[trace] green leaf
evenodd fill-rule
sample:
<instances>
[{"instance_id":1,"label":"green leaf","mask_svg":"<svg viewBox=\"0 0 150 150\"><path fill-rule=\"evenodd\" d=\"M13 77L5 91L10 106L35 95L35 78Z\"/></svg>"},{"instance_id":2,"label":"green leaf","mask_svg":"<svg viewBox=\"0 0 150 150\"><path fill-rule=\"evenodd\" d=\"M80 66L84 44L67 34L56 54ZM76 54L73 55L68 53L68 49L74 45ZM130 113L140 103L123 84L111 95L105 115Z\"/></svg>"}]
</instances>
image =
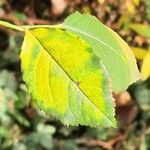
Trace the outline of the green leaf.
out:
<instances>
[{"instance_id":1,"label":"green leaf","mask_svg":"<svg viewBox=\"0 0 150 150\"><path fill-rule=\"evenodd\" d=\"M55 127L54 127L50 125L45 125L41 123L37 126L37 131L40 133L46 134L53 135L56 131Z\"/></svg>"},{"instance_id":2,"label":"green leaf","mask_svg":"<svg viewBox=\"0 0 150 150\"><path fill-rule=\"evenodd\" d=\"M150 38L150 26L149 25L145 25L136 23L134 23L130 25L130 29L131 29L140 35L146 38Z\"/></svg>"},{"instance_id":3,"label":"green leaf","mask_svg":"<svg viewBox=\"0 0 150 150\"><path fill-rule=\"evenodd\" d=\"M126 43L113 31L104 25L100 22L94 17L90 15L87 14L83 15L78 12L72 14L64 21L63 25L65 29L70 31L76 34L81 38L85 40L87 43L91 45L93 51L106 67L107 70L110 75L112 84L112 89L115 91L122 91L126 89L129 85L138 80L139 80L140 76L136 63L135 58L132 52Z\"/></svg>"},{"instance_id":4,"label":"green leaf","mask_svg":"<svg viewBox=\"0 0 150 150\"><path fill-rule=\"evenodd\" d=\"M51 135L49 134L40 134L39 138L39 142L44 148L49 149L49 150L53 148L53 140Z\"/></svg>"},{"instance_id":5,"label":"green leaf","mask_svg":"<svg viewBox=\"0 0 150 150\"><path fill-rule=\"evenodd\" d=\"M146 138L147 137L143 136L140 144L140 148L138 149L143 150L147 150L148 148L148 146L146 142Z\"/></svg>"},{"instance_id":6,"label":"green leaf","mask_svg":"<svg viewBox=\"0 0 150 150\"><path fill-rule=\"evenodd\" d=\"M63 123L67 125L87 125L93 127L101 126L105 127L116 126L114 115L114 106L113 99L111 95L110 83L107 71L100 61L98 57L93 53L91 46L77 36L69 32L62 29L40 28L35 28L34 30L25 30L25 36L20 57L21 57L21 65L23 73L23 78L26 83L28 87L30 92L40 108L44 109L47 113L58 119Z\"/></svg>"},{"instance_id":7,"label":"green leaf","mask_svg":"<svg viewBox=\"0 0 150 150\"><path fill-rule=\"evenodd\" d=\"M144 0L145 5L146 9L147 20L148 19L150 19L150 1L148 0Z\"/></svg>"}]
</instances>

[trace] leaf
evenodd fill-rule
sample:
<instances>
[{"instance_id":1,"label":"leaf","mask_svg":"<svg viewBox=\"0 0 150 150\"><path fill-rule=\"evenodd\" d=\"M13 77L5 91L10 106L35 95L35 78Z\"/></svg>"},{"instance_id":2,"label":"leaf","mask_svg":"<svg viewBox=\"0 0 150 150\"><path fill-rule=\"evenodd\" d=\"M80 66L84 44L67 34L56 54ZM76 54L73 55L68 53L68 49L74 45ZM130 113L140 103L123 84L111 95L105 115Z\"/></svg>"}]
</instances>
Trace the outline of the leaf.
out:
<instances>
[{"instance_id":1,"label":"leaf","mask_svg":"<svg viewBox=\"0 0 150 150\"><path fill-rule=\"evenodd\" d=\"M142 48L138 47L130 47L132 50L134 54L137 59L143 60L144 58L147 54L148 53L147 49Z\"/></svg>"},{"instance_id":2,"label":"leaf","mask_svg":"<svg viewBox=\"0 0 150 150\"><path fill-rule=\"evenodd\" d=\"M136 23L134 23L130 25L130 29L131 29L140 35L146 38L150 38L150 26L149 25L145 25Z\"/></svg>"},{"instance_id":3,"label":"leaf","mask_svg":"<svg viewBox=\"0 0 150 150\"><path fill-rule=\"evenodd\" d=\"M141 71L141 72L143 79L147 79L150 75L150 50L147 55L145 57L142 64Z\"/></svg>"},{"instance_id":4,"label":"leaf","mask_svg":"<svg viewBox=\"0 0 150 150\"><path fill-rule=\"evenodd\" d=\"M139 150L147 150L148 148L148 146L146 142L146 138L145 134L142 138L140 145L140 146Z\"/></svg>"},{"instance_id":5,"label":"leaf","mask_svg":"<svg viewBox=\"0 0 150 150\"><path fill-rule=\"evenodd\" d=\"M134 6L139 6L140 2L140 0L132 0L132 2L136 5Z\"/></svg>"},{"instance_id":6,"label":"leaf","mask_svg":"<svg viewBox=\"0 0 150 150\"><path fill-rule=\"evenodd\" d=\"M50 125L45 125L41 123L37 126L37 130L39 133L46 134L53 135L56 131L55 127L54 127Z\"/></svg>"},{"instance_id":7,"label":"leaf","mask_svg":"<svg viewBox=\"0 0 150 150\"><path fill-rule=\"evenodd\" d=\"M147 20L148 19L150 19L150 1L148 0L144 0L145 5L146 9Z\"/></svg>"},{"instance_id":8,"label":"leaf","mask_svg":"<svg viewBox=\"0 0 150 150\"><path fill-rule=\"evenodd\" d=\"M147 81L139 83L136 88L135 90L135 94L134 95L137 103L140 109L144 110L142 111L147 111L147 112L149 111L150 113L150 93L149 82L150 80L147 80ZM149 116L147 113L146 116Z\"/></svg>"},{"instance_id":9,"label":"leaf","mask_svg":"<svg viewBox=\"0 0 150 150\"><path fill-rule=\"evenodd\" d=\"M83 15L78 12L74 12L76 13L70 15L64 22L63 24L64 28L76 34L81 38L91 45L93 51L99 58L106 67L107 70L110 75L112 84L112 89L115 91L122 91L126 89L129 85L138 80L139 80L140 76L139 71L138 71L135 58L132 52L128 46L119 36L119 35L104 25L100 22L94 17L90 15L87 14Z\"/></svg>"},{"instance_id":10,"label":"leaf","mask_svg":"<svg viewBox=\"0 0 150 150\"><path fill-rule=\"evenodd\" d=\"M59 29L43 28L39 28L31 30L26 30L25 36L20 56L21 58L21 65L23 73L23 78L27 85L31 94L39 106L49 114L58 119L63 123L67 125L87 125L93 127L101 126L105 127L116 126L114 115L114 105L111 93L109 82L108 74L105 68L99 60L99 59L93 52L91 47L86 42L70 32Z\"/></svg>"},{"instance_id":11,"label":"leaf","mask_svg":"<svg viewBox=\"0 0 150 150\"><path fill-rule=\"evenodd\" d=\"M49 134L40 134L39 138L39 142L44 148L49 149L53 149L53 140L51 135Z\"/></svg>"}]
</instances>

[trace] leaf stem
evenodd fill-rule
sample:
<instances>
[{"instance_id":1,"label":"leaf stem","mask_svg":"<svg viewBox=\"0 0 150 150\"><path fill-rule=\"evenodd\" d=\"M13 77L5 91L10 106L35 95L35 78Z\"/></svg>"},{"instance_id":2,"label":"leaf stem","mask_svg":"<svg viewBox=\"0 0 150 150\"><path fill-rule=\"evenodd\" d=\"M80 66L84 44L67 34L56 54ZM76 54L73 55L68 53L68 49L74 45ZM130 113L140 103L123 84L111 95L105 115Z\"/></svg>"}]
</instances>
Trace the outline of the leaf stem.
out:
<instances>
[{"instance_id":1,"label":"leaf stem","mask_svg":"<svg viewBox=\"0 0 150 150\"><path fill-rule=\"evenodd\" d=\"M21 26L22 28L27 29L41 28L63 28L62 25L63 24L59 24L57 25L27 25Z\"/></svg>"},{"instance_id":2,"label":"leaf stem","mask_svg":"<svg viewBox=\"0 0 150 150\"><path fill-rule=\"evenodd\" d=\"M3 21L0 20L0 25L5 27L19 31L23 32L24 30L25 29L20 26L17 26L7 22Z\"/></svg>"},{"instance_id":3,"label":"leaf stem","mask_svg":"<svg viewBox=\"0 0 150 150\"><path fill-rule=\"evenodd\" d=\"M63 28L62 25L63 24L53 25L28 25L18 26L7 22L3 21L0 20L0 25L8 28L23 32L24 31L26 30L24 29L28 29L41 28Z\"/></svg>"}]
</instances>

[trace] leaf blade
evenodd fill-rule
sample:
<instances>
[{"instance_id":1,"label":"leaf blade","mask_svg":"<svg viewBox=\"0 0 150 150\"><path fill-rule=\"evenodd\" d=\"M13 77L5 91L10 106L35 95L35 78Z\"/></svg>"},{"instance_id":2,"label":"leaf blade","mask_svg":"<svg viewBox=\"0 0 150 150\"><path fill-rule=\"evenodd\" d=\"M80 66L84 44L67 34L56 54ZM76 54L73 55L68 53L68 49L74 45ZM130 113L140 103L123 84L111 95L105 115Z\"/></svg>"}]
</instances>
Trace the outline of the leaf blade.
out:
<instances>
[{"instance_id":1,"label":"leaf blade","mask_svg":"<svg viewBox=\"0 0 150 150\"><path fill-rule=\"evenodd\" d=\"M138 34L146 38L150 38L150 26L149 25L145 25L138 23L134 23L130 25L129 28L136 32Z\"/></svg>"},{"instance_id":2,"label":"leaf blade","mask_svg":"<svg viewBox=\"0 0 150 150\"><path fill-rule=\"evenodd\" d=\"M143 79L147 79L150 75L150 52L149 50L146 56L145 55L143 62L142 63L141 72Z\"/></svg>"},{"instance_id":3,"label":"leaf blade","mask_svg":"<svg viewBox=\"0 0 150 150\"><path fill-rule=\"evenodd\" d=\"M148 51L149 50L139 47L130 47L132 50L136 58L140 60L143 60L146 55L147 55Z\"/></svg>"},{"instance_id":4,"label":"leaf blade","mask_svg":"<svg viewBox=\"0 0 150 150\"><path fill-rule=\"evenodd\" d=\"M94 52L101 60L102 62L106 67L111 77L113 91L122 91L126 89L129 85L140 78L140 75L138 71L134 56L133 55L132 52L130 52L131 56L129 59L125 54L125 50L122 50L122 49L118 43L120 42L122 43L121 39L117 40L116 38L118 35L114 37L110 32L112 32L95 18L89 15L82 15L78 12L74 12L76 13L70 15L64 22L63 25L65 29L70 31L76 34L81 38L82 38L88 43L91 45ZM133 59L133 63L134 68L130 68L127 63L131 61L130 60L131 57ZM135 69L135 73L134 75L133 75L131 70ZM133 78L136 73L136 77L135 79ZM133 81L129 81L133 79L134 79ZM128 48L129 51L131 50ZM120 69L119 71L117 70Z\"/></svg>"},{"instance_id":5,"label":"leaf blade","mask_svg":"<svg viewBox=\"0 0 150 150\"><path fill-rule=\"evenodd\" d=\"M106 76L106 71L102 71L102 66L99 64L97 67L98 61L96 58L91 52L91 48L85 43L77 37L65 31L50 29L38 29L31 30L26 32L25 40L23 44L21 55L22 65L22 69L24 73L24 79L28 86L30 91L35 99L39 106L43 108L46 112L51 114L65 124L76 125L80 124L84 125L97 126L106 126L104 127L113 126L113 128L116 124L114 116L114 106L108 84L108 78L103 77ZM67 37L71 45L71 46L63 42L67 40ZM74 43L79 46L78 51L75 51L76 47L75 48ZM35 86L37 81L39 86ZM48 42L44 41L48 38ZM68 34L65 37L64 33ZM101 70L100 71L99 66L101 66ZM35 82L35 75L37 78ZM93 82L88 82L91 80Z\"/></svg>"}]
</instances>

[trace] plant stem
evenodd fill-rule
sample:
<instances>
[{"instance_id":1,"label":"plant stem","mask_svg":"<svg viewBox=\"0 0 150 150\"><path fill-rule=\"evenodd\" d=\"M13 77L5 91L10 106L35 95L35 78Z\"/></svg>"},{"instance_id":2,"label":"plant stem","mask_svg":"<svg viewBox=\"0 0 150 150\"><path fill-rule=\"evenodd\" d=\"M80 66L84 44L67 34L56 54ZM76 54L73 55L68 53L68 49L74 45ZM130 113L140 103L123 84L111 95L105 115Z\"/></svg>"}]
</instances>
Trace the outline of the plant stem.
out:
<instances>
[{"instance_id":1,"label":"plant stem","mask_svg":"<svg viewBox=\"0 0 150 150\"><path fill-rule=\"evenodd\" d=\"M27 29L41 28L63 28L62 25L63 24L59 24L57 25L31 25L33 26L27 25L21 26L22 28Z\"/></svg>"},{"instance_id":2,"label":"plant stem","mask_svg":"<svg viewBox=\"0 0 150 150\"><path fill-rule=\"evenodd\" d=\"M25 29L19 26L14 25L10 23L3 21L0 20L0 25L5 27L19 31L23 32L24 30Z\"/></svg>"},{"instance_id":3,"label":"plant stem","mask_svg":"<svg viewBox=\"0 0 150 150\"><path fill-rule=\"evenodd\" d=\"M17 26L7 22L3 21L0 20L0 25L8 28L23 32L23 30L24 32L26 28L27 29L42 28L62 28L62 24L54 25L33 25L29 26L31 25Z\"/></svg>"}]
</instances>

